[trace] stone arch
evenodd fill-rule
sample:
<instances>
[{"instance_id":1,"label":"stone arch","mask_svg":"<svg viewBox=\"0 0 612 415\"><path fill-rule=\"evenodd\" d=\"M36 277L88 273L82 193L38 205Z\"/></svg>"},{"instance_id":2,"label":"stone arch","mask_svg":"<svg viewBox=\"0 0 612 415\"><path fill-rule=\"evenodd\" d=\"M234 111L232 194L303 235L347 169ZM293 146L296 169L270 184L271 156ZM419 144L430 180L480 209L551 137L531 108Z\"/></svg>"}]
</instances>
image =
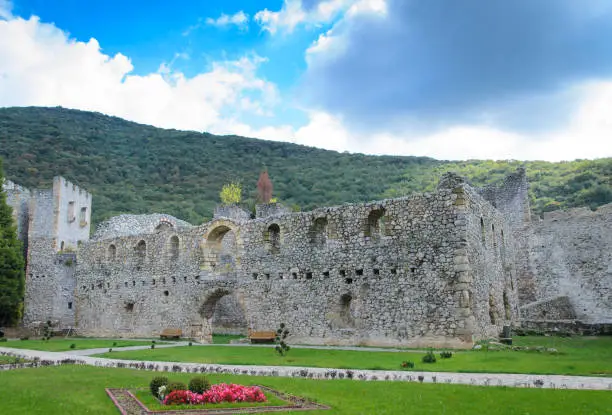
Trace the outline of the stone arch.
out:
<instances>
[{"instance_id":1,"label":"stone arch","mask_svg":"<svg viewBox=\"0 0 612 415\"><path fill-rule=\"evenodd\" d=\"M264 236L264 240L266 244L266 247L269 252L273 254L280 252L280 228L278 224L274 223L267 227L267 230Z\"/></svg>"},{"instance_id":2,"label":"stone arch","mask_svg":"<svg viewBox=\"0 0 612 415\"><path fill-rule=\"evenodd\" d=\"M225 288L217 288L207 293L198 311L200 318L206 320L211 328L212 332L216 334L247 334L247 322L244 307L241 300L235 291Z\"/></svg>"},{"instance_id":3,"label":"stone arch","mask_svg":"<svg viewBox=\"0 0 612 415\"><path fill-rule=\"evenodd\" d=\"M341 295L339 302L339 316L341 324L346 327L354 327L354 320L352 311L353 301L353 296L349 293L345 293Z\"/></svg>"},{"instance_id":4,"label":"stone arch","mask_svg":"<svg viewBox=\"0 0 612 415\"><path fill-rule=\"evenodd\" d=\"M159 224L155 227L155 231L158 232L160 232L172 229L174 228L174 226L169 220L165 219L161 219Z\"/></svg>"},{"instance_id":5,"label":"stone arch","mask_svg":"<svg viewBox=\"0 0 612 415\"><path fill-rule=\"evenodd\" d=\"M372 210L368 216L364 228L364 236L372 238L378 238L385 233L385 218L384 220L385 211L383 207Z\"/></svg>"},{"instance_id":6,"label":"stone arch","mask_svg":"<svg viewBox=\"0 0 612 415\"><path fill-rule=\"evenodd\" d=\"M327 233L328 221L326 217L317 217L314 221L310 228L309 233L309 238L311 244L317 247L322 247L326 245L327 239Z\"/></svg>"},{"instance_id":7,"label":"stone arch","mask_svg":"<svg viewBox=\"0 0 612 415\"><path fill-rule=\"evenodd\" d=\"M169 252L170 260L174 261L178 260L179 256L180 242L179 237L175 235L170 238L169 243Z\"/></svg>"},{"instance_id":8,"label":"stone arch","mask_svg":"<svg viewBox=\"0 0 612 415\"><path fill-rule=\"evenodd\" d=\"M218 272L229 272L234 270L241 243L239 236L239 229L236 224L228 220L223 219L211 223L204 237L202 265L202 269Z\"/></svg>"},{"instance_id":9,"label":"stone arch","mask_svg":"<svg viewBox=\"0 0 612 415\"><path fill-rule=\"evenodd\" d=\"M108 260L111 261L115 261L116 259L116 254L117 250L115 245L113 244L111 244L108 248Z\"/></svg>"}]
</instances>

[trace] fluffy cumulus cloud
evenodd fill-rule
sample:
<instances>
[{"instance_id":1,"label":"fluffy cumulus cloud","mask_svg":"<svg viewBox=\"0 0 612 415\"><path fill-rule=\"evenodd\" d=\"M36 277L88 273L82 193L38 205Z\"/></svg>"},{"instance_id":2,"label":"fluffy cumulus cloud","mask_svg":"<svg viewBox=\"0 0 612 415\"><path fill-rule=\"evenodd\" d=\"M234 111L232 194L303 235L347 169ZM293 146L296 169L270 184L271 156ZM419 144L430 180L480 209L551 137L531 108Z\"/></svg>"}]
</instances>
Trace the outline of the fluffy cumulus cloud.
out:
<instances>
[{"instance_id":1,"label":"fluffy cumulus cloud","mask_svg":"<svg viewBox=\"0 0 612 415\"><path fill-rule=\"evenodd\" d=\"M260 11L255 14L254 19L265 30L272 34L280 32L290 33L299 25L307 25L314 26L329 23L338 18L342 13L350 8L354 4L365 0L284 0L281 10L273 11L266 9Z\"/></svg>"},{"instance_id":2,"label":"fluffy cumulus cloud","mask_svg":"<svg viewBox=\"0 0 612 415\"><path fill-rule=\"evenodd\" d=\"M169 128L233 132L234 118L242 113L265 114L279 100L275 85L258 77L257 69L263 58L252 56L233 61L214 63L209 71L190 77L172 69L170 65L161 65L159 71L145 75L132 75L133 66L129 58L121 54L110 56L102 53L98 42L93 38L86 42L77 41L53 25L40 22L37 17L28 19L12 18L0 21L0 106L61 106L102 112L139 122Z\"/></svg>"},{"instance_id":3,"label":"fluffy cumulus cloud","mask_svg":"<svg viewBox=\"0 0 612 415\"><path fill-rule=\"evenodd\" d=\"M242 30L248 30L249 16L242 11L240 11L232 15L222 13L218 18L206 18L206 24L221 27L235 26Z\"/></svg>"},{"instance_id":4,"label":"fluffy cumulus cloud","mask_svg":"<svg viewBox=\"0 0 612 415\"><path fill-rule=\"evenodd\" d=\"M485 124L525 131L553 125L559 115L565 115L575 108L558 100L558 94L580 81L612 76L612 2L589 0L578 2L571 0L524 0L506 1L472 0L453 2L442 0L373 0L360 2L310 48L307 55L309 68L304 80L304 96L311 106L333 113L341 113L347 121L366 129L384 124L392 128L430 129L459 124Z\"/></svg>"}]
</instances>

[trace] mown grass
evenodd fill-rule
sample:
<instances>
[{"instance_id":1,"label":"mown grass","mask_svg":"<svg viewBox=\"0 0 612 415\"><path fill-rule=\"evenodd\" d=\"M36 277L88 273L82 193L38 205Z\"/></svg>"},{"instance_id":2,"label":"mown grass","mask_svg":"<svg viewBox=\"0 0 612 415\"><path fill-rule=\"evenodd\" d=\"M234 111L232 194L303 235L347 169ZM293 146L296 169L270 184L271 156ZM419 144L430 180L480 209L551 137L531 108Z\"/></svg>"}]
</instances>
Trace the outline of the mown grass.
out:
<instances>
[{"instance_id":1,"label":"mown grass","mask_svg":"<svg viewBox=\"0 0 612 415\"><path fill-rule=\"evenodd\" d=\"M213 340L213 344L230 344L231 340L236 340L244 338L246 336L238 335L231 335L217 334L213 334L212 338Z\"/></svg>"},{"instance_id":2,"label":"mown grass","mask_svg":"<svg viewBox=\"0 0 612 415\"><path fill-rule=\"evenodd\" d=\"M284 392L306 397L332 407L325 414L370 414L385 415L391 414L422 415L481 415L485 412L506 415L524 414L553 415L592 415L609 414L612 406L612 394L608 391L585 391L464 386L460 385L408 383L404 382L368 382L345 380L309 380L305 379L217 375L208 376L213 383L221 382L265 385ZM18 414L39 415L59 414L66 415L101 414L113 415L118 412L103 389L109 387L138 388L147 386L155 373L125 369L114 369L84 366L61 366L0 372L0 383L1 413L8 415ZM194 375L167 373L171 380L187 382ZM304 413L319 414L324 412L312 411Z\"/></svg>"},{"instance_id":3,"label":"mown grass","mask_svg":"<svg viewBox=\"0 0 612 415\"><path fill-rule=\"evenodd\" d=\"M183 405L179 407L182 409L191 409L216 408L214 409L231 408L258 407L265 406L279 406L288 405L288 402L280 399L273 394L264 392L268 401L264 402L249 402L231 403L227 402L211 405L204 406L202 405ZM149 409L153 411L163 411L176 410L178 406L166 405L162 405L149 391L141 390L136 390L131 392ZM244 385L251 385L249 383Z\"/></svg>"},{"instance_id":4,"label":"mown grass","mask_svg":"<svg viewBox=\"0 0 612 415\"><path fill-rule=\"evenodd\" d=\"M144 346L151 344L151 341L138 340L102 339L76 338L52 338L48 341L40 340L10 340L6 342L0 343L0 347L7 347L14 348L56 352L61 351L78 350L98 348L108 348L143 345ZM71 344L75 344L75 348L71 349ZM164 343L156 340L156 344Z\"/></svg>"},{"instance_id":5,"label":"mown grass","mask_svg":"<svg viewBox=\"0 0 612 415\"><path fill-rule=\"evenodd\" d=\"M440 359L437 351L437 363L431 364L420 363L424 353L411 351L401 352L383 352L306 349L293 348L286 357L279 357L272 348L253 347L199 346L106 353L99 356L120 359L250 365L267 365L367 369L399 370L402 361L411 361L415 363L414 370L425 371L511 373L586 375L612 376L612 337L574 337L570 338L548 337L515 337L515 345L555 347L559 353L555 354L529 351L456 351L451 359Z\"/></svg>"}]
</instances>

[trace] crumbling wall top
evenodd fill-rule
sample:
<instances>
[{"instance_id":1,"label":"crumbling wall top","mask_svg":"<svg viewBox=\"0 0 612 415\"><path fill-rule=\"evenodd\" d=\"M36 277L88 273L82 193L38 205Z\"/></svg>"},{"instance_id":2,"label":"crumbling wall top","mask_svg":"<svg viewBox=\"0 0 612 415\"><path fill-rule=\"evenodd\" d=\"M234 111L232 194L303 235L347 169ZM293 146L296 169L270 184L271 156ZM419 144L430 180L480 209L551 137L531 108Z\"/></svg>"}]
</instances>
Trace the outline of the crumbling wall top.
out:
<instances>
[{"instance_id":1,"label":"crumbling wall top","mask_svg":"<svg viewBox=\"0 0 612 415\"><path fill-rule=\"evenodd\" d=\"M153 234L167 229L184 230L194 227L189 223L166 214L156 214L138 215L125 214L113 217L99 224L92 239L106 239L144 234Z\"/></svg>"}]
</instances>

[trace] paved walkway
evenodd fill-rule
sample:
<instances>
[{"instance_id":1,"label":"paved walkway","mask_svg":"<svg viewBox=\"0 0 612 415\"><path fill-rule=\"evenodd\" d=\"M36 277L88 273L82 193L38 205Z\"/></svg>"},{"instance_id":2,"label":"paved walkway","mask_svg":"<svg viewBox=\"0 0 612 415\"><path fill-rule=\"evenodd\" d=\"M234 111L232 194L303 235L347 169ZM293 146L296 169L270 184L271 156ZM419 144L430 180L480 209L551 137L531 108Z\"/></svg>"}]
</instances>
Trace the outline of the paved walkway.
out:
<instances>
[{"instance_id":1,"label":"paved walkway","mask_svg":"<svg viewBox=\"0 0 612 415\"><path fill-rule=\"evenodd\" d=\"M307 345L291 345L291 348L300 349L335 350L359 351L374 352L385 352L396 353L400 352L409 353L425 353L427 350L368 347L342 346L329 346ZM275 344L252 344L248 343L242 344L204 344L193 342L191 346L204 347L218 346L225 347L249 347L274 348ZM83 356L107 353L109 348L95 348L93 349L73 350L69 353ZM113 351L125 351L150 349L150 343L142 345L136 346L112 347ZM181 346L188 346L189 341L179 341L167 344L162 344L156 343L155 348L167 348Z\"/></svg>"},{"instance_id":2,"label":"paved walkway","mask_svg":"<svg viewBox=\"0 0 612 415\"><path fill-rule=\"evenodd\" d=\"M398 371L370 370L352 370L325 368L279 366L263 366L229 365L188 363L123 360L102 358L78 355L73 352L50 352L0 347L0 354L7 354L32 360L37 359L51 361L61 365L61 360L70 359L77 360L77 363L100 367L118 367L142 370L200 373L218 373L260 376L297 377L316 379L348 379L372 381L403 381L490 386L531 387L589 390L612 390L612 378L580 376L511 374Z\"/></svg>"}]
</instances>

